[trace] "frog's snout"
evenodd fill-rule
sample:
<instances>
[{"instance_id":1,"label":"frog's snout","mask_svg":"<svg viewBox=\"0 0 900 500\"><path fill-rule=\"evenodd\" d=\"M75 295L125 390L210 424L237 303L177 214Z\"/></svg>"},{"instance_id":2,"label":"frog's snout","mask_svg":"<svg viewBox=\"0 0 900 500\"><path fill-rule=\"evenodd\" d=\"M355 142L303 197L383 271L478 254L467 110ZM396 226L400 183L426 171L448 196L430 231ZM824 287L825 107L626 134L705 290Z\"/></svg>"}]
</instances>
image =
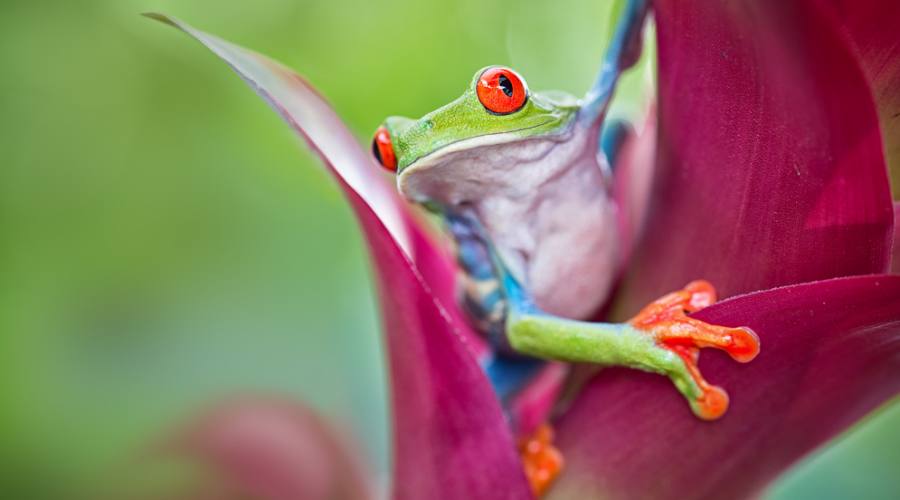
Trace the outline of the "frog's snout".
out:
<instances>
[{"instance_id":1,"label":"frog's snout","mask_svg":"<svg viewBox=\"0 0 900 500\"><path fill-rule=\"evenodd\" d=\"M373 154L378 162L386 169L392 172L396 172L397 168L397 158L393 146L390 132L385 125L381 125L376 131L373 141L372 148Z\"/></svg>"}]
</instances>

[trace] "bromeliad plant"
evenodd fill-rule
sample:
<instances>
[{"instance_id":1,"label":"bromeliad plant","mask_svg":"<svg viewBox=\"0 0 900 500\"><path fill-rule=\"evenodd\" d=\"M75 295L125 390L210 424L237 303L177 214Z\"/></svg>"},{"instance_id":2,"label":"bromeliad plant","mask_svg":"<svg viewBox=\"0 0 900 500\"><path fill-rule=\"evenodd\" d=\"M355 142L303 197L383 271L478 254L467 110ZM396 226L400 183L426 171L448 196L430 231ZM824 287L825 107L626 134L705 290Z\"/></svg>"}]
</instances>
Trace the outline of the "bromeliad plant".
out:
<instances>
[{"instance_id":1,"label":"bromeliad plant","mask_svg":"<svg viewBox=\"0 0 900 500\"><path fill-rule=\"evenodd\" d=\"M524 232L524 239L564 235L555 249L600 249L595 262L586 254L569 270L571 256L554 249L514 263L523 232L478 203L501 191L516 191L499 167L546 157L554 147L569 147L571 157L593 166L600 122L619 70L632 60L644 2L632 2L594 91L581 103L531 94L518 75L502 67L481 71L464 97L418 121L391 119L377 132L374 152L383 166L398 169L401 192L444 216L459 247L458 265L471 279L490 269L466 302L502 341L484 342L457 304L453 261L326 103L302 78L275 62L161 15L153 16L181 28L221 57L307 140L345 191L365 234L376 270L392 383L395 498L527 498L546 487L564 455L567 467L549 492L550 498L633 497L668 498L744 497L759 491L784 468L897 393L900 388L900 277L888 275L895 222L883 151L895 151L896 134L890 134L900 92L900 73L886 66L884 57L899 46L889 18L899 10L885 2L798 1L720 2L661 0L654 3L659 55L658 111L641 134L631 134L606 156L614 160L614 178L582 174L559 188L557 201L581 201L551 216L552 232ZM561 365L545 365L502 354L503 339L515 350L554 359L631 366L669 375L700 417L719 418L728 402L699 375L697 348L718 345L743 362L757 353L756 337L740 326L756 332L763 348L752 363L738 366L713 352L702 371L732 394L727 417L709 423L693 417L661 376L610 367L559 392ZM606 299L606 285L591 287L597 276L609 277L623 273L613 297L612 320L629 317L659 296L699 277L709 279L727 299L717 304L709 286L700 283L654 303L624 327L565 321L542 311L581 317ZM567 232L589 218L582 209L610 218L626 251L610 252L591 225ZM529 182L519 200L564 177L559 169L540 179L527 171L510 173ZM550 417L557 432L554 443L541 423L556 400L565 400ZM650 197L635 196L648 170L654 179ZM560 139L562 130L575 131L581 150ZM575 312L555 294L579 298ZM488 296L501 296L499 323ZM474 177L476 156L490 178ZM494 200L493 210L524 213ZM539 430L518 448L515 434L526 435ZM540 335L571 337L561 344ZM279 497L298 497L296 487ZM569 269L563 281L552 273ZM548 279L546 291L533 283ZM541 271L527 265L544 261Z\"/></svg>"}]
</instances>

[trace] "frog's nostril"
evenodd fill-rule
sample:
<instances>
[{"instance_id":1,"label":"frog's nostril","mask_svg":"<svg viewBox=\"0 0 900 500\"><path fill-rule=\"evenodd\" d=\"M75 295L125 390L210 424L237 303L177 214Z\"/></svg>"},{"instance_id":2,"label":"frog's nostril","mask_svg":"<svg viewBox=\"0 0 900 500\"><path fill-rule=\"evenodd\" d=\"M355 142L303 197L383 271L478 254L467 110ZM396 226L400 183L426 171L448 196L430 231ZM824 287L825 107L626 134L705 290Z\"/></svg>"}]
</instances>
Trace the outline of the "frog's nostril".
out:
<instances>
[{"instance_id":1,"label":"frog's nostril","mask_svg":"<svg viewBox=\"0 0 900 500\"><path fill-rule=\"evenodd\" d=\"M396 156L392 146L390 134L385 126L382 126L376 131L372 146L373 154L380 164L386 169L390 171L395 172L397 168Z\"/></svg>"}]
</instances>

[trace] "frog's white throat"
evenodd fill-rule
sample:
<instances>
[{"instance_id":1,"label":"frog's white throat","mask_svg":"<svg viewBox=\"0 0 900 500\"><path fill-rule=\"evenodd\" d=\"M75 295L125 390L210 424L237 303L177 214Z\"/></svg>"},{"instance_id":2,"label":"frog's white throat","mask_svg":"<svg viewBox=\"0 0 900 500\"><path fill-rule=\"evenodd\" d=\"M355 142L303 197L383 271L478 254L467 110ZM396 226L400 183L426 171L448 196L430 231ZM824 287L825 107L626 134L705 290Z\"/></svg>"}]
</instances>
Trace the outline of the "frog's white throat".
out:
<instances>
[{"instance_id":1,"label":"frog's white throat","mask_svg":"<svg viewBox=\"0 0 900 500\"><path fill-rule=\"evenodd\" d=\"M605 163L597 154L596 132L574 125L559 134L527 138L518 137L514 133L488 135L451 144L412 163L398 177L399 191L412 202L436 202L446 206L466 207L481 221L506 265L531 293L538 306L551 313L572 318L586 318L606 300L616 272L618 235L615 207L609 196Z\"/></svg>"}]
</instances>

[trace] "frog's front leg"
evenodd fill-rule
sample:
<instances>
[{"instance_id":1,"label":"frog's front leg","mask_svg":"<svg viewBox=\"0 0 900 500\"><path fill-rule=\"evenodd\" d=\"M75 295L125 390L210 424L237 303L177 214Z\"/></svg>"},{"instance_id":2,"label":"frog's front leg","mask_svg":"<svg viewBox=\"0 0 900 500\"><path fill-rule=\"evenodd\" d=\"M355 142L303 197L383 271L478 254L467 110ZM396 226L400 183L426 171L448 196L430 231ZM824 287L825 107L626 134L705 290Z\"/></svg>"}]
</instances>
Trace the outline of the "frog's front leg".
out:
<instances>
[{"instance_id":1,"label":"frog's front leg","mask_svg":"<svg viewBox=\"0 0 900 500\"><path fill-rule=\"evenodd\" d=\"M557 317L541 311L533 302L527 292L505 267L496 251L491 249L508 304L509 311L506 318L506 335L511 346L518 352L539 358L571 362L593 363L604 366L624 366L667 376L686 399L695 415L706 420L713 420L722 416L728 408L728 395L722 388L711 385L704 379L697 365L699 349L709 347L723 350L738 362L749 362L759 353L759 338L748 328L732 328L708 324L687 315L716 302L716 291L707 281L696 281L651 303L626 323L585 322Z\"/></svg>"},{"instance_id":2,"label":"frog's front leg","mask_svg":"<svg viewBox=\"0 0 900 500\"><path fill-rule=\"evenodd\" d=\"M514 279L507 277L506 284L511 289L510 312L507 319L506 333L512 347L522 353L546 359L592 363L607 366L623 366L666 375L687 400L695 415L706 420L718 419L728 408L728 394L719 387L711 385L704 379L697 365L699 348L711 347L723 350L738 362L749 362L759 351L759 338L748 328L730 328L707 324L686 315L715 302L715 289L706 281L696 281L651 303L626 323L597 323L568 320L543 313L530 302Z\"/></svg>"}]
</instances>

